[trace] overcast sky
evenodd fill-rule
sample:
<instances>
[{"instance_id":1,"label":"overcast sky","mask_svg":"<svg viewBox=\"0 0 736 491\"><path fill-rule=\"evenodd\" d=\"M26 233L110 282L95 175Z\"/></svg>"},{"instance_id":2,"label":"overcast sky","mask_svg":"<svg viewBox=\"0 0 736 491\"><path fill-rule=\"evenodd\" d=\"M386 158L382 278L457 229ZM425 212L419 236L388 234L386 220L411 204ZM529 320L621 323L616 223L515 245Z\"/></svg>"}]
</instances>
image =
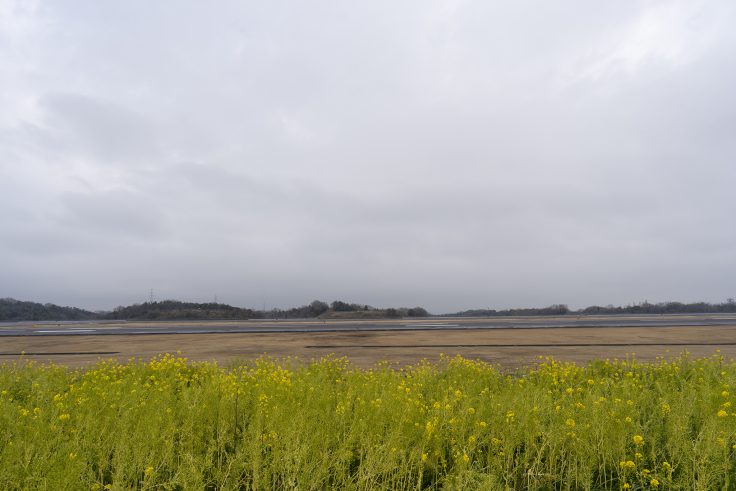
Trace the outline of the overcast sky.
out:
<instances>
[{"instance_id":1,"label":"overcast sky","mask_svg":"<svg viewBox=\"0 0 736 491\"><path fill-rule=\"evenodd\" d=\"M320 299L340 299L380 306L424 306L436 314L468 308L608 304L671 300L720 302L736 293L736 4L733 0L613 2L567 1L264 2L136 1L0 1L0 296L100 309L146 300L152 287L156 298L222 302L248 307L289 307Z\"/></svg>"}]
</instances>

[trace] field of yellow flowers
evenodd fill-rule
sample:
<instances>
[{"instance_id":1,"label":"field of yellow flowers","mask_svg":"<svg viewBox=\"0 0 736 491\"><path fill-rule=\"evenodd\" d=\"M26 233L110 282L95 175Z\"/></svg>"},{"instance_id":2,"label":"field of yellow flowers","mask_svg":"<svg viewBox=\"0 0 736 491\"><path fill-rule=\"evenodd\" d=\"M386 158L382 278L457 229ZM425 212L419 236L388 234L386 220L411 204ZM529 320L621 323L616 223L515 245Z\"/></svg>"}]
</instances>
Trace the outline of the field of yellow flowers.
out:
<instances>
[{"instance_id":1,"label":"field of yellow flowers","mask_svg":"<svg viewBox=\"0 0 736 491\"><path fill-rule=\"evenodd\" d=\"M345 358L328 358L310 363L265 359L224 367L206 363L192 363L176 355L162 355L150 361L101 361L91 368L73 370L58 366L19 362L0 366L0 489L96 490L113 489L328 489L735 489L736 409L732 405L736 389L736 365L717 354L705 359L679 358L642 364L633 359L594 362L584 367L543 358L535 367L509 374L489 364L456 357L401 368L382 363L371 369L353 369Z\"/></svg>"}]
</instances>

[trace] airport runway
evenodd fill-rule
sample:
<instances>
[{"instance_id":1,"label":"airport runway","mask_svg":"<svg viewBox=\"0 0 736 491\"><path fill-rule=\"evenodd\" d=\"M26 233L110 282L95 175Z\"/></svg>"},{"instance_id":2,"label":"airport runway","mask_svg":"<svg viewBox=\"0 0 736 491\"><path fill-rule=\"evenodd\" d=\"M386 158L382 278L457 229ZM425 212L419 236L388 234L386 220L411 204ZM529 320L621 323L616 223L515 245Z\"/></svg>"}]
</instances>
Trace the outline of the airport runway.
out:
<instances>
[{"instance_id":1,"label":"airport runway","mask_svg":"<svg viewBox=\"0 0 736 491\"><path fill-rule=\"evenodd\" d=\"M418 319L366 320L285 320L158 322L108 322L10 323L0 324L0 363L32 360L81 367L96 363L102 357L120 360L149 359L157 354L179 352L193 361L216 361L224 364L255 359L265 354L277 358L315 359L330 355L345 356L357 366L370 367L383 360L403 364L414 364L425 358L437 361L442 353L487 361L507 367L528 366L538 362L540 356L553 356L557 359L582 363L599 358L624 358L635 352L637 359L653 361L658 357L670 357L686 351L696 357L712 355L717 352L730 360L736 358L736 315L652 315L464 318L437 317Z\"/></svg>"},{"instance_id":2,"label":"airport runway","mask_svg":"<svg viewBox=\"0 0 736 491\"><path fill-rule=\"evenodd\" d=\"M316 333L374 331L495 330L526 329L578 328L655 327L736 326L736 314L679 314L671 315L562 316L550 317L512 317L466 318L432 317L417 319L365 320L346 320L338 319L219 321L144 321L28 322L0 323L0 336L150 335L157 334L206 334L251 333L255 334L274 333Z\"/></svg>"}]
</instances>

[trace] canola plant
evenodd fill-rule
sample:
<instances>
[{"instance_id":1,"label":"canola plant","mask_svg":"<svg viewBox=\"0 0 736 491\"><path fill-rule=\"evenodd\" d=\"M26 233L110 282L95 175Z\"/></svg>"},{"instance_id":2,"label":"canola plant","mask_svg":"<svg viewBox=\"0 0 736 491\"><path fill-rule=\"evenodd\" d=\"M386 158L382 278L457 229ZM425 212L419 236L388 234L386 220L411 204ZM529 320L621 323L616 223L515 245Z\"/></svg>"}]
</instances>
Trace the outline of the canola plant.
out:
<instances>
[{"instance_id":1,"label":"canola plant","mask_svg":"<svg viewBox=\"0 0 736 491\"><path fill-rule=\"evenodd\" d=\"M172 489L735 489L736 417L732 394L736 392L736 364L717 353L706 359L693 359L686 354L645 364L634 359L594 361L585 366L542 358L534 367L510 373L487 363L452 356L403 368L384 363L369 369L354 369L345 358L329 357L309 363L264 358L222 368L212 363L194 363L178 355L164 354L146 362L102 360L92 367L82 370L22 361L0 366L0 489L97 490Z\"/></svg>"}]
</instances>

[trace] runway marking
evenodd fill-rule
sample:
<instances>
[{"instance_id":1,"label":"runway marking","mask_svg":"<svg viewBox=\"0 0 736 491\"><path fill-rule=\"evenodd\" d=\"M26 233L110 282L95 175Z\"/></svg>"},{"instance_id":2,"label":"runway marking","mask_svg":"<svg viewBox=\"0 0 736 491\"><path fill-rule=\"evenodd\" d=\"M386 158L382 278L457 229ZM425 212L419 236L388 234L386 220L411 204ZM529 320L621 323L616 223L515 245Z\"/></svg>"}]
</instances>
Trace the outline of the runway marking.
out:
<instances>
[{"instance_id":1,"label":"runway marking","mask_svg":"<svg viewBox=\"0 0 736 491\"><path fill-rule=\"evenodd\" d=\"M306 345L305 348L316 349L328 349L359 348L363 349L384 348L522 348L526 347L543 348L566 347L626 347L649 346L736 346L736 342L629 342L627 343L567 343L545 344L475 344L471 343L465 344L433 344L415 345L411 344L401 345Z\"/></svg>"},{"instance_id":2,"label":"runway marking","mask_svg":"<svg viewBox=\"0 0 736 491\"><path fill-rule=\"evenodd\" d=\"M402 326L409 327L458 327L461 325L457 324L446 324L442 323L440 324L434 323L436 324L418 323L409 323L407 324L401 324Z\"/></svg>"},{"instance_id":3,"label":"runway marking","mask_svg":"<svg viewBox=\"0 0 736 491\"><path fill-rule=\"evenodd\" d=\"M114 355L120 353L117 351L100 351L96 352L0 352L0 356L49 356L72 355Z\"/></svg>"},{"instance_id":4,"label":"runway marking","mask_svg":"<svg viewBox=\"0 0 736 491\"><path fill-rule=\"evenodd\" d=\"M76 328L78 329L73 329L51 330L40 330L35 332L42 333L78 333L91 332L95 332L98 330L94 329L80 329Z\"/></svg>"}]
</instances>

